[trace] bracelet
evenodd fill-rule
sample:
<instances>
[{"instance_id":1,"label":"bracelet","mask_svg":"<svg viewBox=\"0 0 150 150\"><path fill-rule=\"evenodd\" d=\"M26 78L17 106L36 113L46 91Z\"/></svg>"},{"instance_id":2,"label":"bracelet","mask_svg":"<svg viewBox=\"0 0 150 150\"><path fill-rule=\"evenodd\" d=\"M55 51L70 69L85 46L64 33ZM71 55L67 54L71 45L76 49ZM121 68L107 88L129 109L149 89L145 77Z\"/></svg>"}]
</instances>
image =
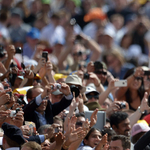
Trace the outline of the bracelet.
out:
<instances>
[{"instance_id":1,"label":"bracelet","mask_svg":"<svg viewBox=\"0 0 150 150\"><path fill-rule=\"evenodd\" d=\"M142 112L140 108L140 107L139 105L138 110L142 115L143 113L144 115L145 111Z\"/></svg>"},{"instance_id":2,"label":"bracelet","mask_svg":"<svg viewBox=\"0 0 150 150\"><path fill-rule=\"evenodd\" d=\"M66 149L65 150L69 148L69 146L65 145L65 142L62 147L64 148L62 149Z\"/></svg>"}]
</instances>

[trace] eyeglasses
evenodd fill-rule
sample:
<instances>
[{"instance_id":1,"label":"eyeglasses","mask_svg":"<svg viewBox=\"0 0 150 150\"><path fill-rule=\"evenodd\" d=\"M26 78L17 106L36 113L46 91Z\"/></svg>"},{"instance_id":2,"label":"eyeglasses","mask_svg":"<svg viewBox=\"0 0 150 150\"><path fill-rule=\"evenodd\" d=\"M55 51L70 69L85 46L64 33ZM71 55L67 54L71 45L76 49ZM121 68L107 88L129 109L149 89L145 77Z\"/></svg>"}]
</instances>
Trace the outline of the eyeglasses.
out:
<instances>
[{"instance_id":1,"label":"eyeglasses","mask_svg":"<svg viewBox=\"0 0 150 150\"><path fill-rule=\"evenodd\" d=\"M89 99L95 98L93 99L99 99L99 95L88 95L86 97Z\"/></svg>"},{"instance_id":2,"label":"eyeglasses","mask_svg":"<svg viewBox=\"0 0 150 150\"><path fill-rule=\"evenodd\" d=\"M107 72L101 71L97 71L93 72L96 74L100 74L107 75Z\"/></svg>"}]
</instances>

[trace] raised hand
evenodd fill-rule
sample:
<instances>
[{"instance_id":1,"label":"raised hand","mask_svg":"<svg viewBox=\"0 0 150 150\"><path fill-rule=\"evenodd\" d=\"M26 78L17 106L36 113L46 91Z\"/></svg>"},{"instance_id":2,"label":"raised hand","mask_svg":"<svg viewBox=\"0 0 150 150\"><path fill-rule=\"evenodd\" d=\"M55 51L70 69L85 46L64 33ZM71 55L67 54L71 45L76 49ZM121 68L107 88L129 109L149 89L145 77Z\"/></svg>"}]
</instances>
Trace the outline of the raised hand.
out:
<instances>
[{"instance_id":1,"label":"raised hand","mask_svg":"<svg viewBox=\"0 0 150 150\"><path fill-rule=\"evenodd\" d=\"M90 118L91 122L90 123L90 127L92 127L96 124L97 120L97 117L98 109L95 109L92 114Z\"/></svg>"}]
</instances>

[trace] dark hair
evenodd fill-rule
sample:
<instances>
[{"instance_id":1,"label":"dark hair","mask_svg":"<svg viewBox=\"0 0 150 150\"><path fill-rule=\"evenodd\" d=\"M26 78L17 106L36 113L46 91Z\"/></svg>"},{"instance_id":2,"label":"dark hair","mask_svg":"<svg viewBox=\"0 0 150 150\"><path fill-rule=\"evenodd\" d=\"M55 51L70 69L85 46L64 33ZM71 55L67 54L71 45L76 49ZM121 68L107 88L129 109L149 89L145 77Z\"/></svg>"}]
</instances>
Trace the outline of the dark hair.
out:
<instances>
[{"instance_id":1,"label":"dark hair","mask_svg":"<svg viewBox=\"0 0 150 150\"><path fill-rule=\"evenodd\" d=\"M76 115L77 119L79 117L84 117L85 119L85 114L83 113L77 113Z\"/></svg>"},{"instance_id":2,"label":"dark hair","mask_svg":"<svg viewBox=\"0 0 150 150\"><path fill-rule=\"evenodd\" d=\"M116 132L111 128L105 128L102 130L101 131L102 136L104 136L107 132L108 136L111 136L116 135Z\"/></svg>"},{"instance_id":3,"label":"dark hair","mask_svg":"<svg viewBox=\"0 0 150 150\"><path fill-rule=\"evenodd\" d=\"M146 132L141 132L137 134L132 137L131 136L131 141L134 145L145 133Z\"/></svg>"},{"instance_id":4,"label":"dark hair","mask_svg":"<svg viewBox=\"0 0 150 150\"><path fill-rule=\"evenodd\" d=\"M114 124L117 128L119 126L117 125L123 121L128 118L128 114L126 112L118 111L120 112L116 112L111 115L109 119L110 119L110 122L111 128Z\"/></svg>"},{"instance_id":5,"label":"dark hair","mask_svg":"<svg viewBox=\"0 0 150 150\"><path fill-rule=\"evenodd\" d=\"M90 130L84 139L88 140L88 139L91 134L92 133L97 130L98 131L101 133L99 130L100 129L95 128L91 128Z\"/></svg>"},{"instance_id":6,"label":"dark hair","mask_svg":"<svg viewBox=\"0 0 150 150\"><path fill-rule=\"evenodd\" d=\"M27 99L32 99L32 91L35 89L40 88L44 88L42 86L38 85L36 86L35 86L27 91L27 95L26 93Z\"/></svg>"},{"instance_id":7,"label":"dark hair","mask_svg":"<svg viewBox=\"0 0 150 150\"><path fill-rule=\"evenodd\" d=\"M143 78L142 81L140 88L136 91L138 92L138 95L140 98L141 101L143 97L145 92L144 87ZM125 94L126 100L129 104L130 103L133 101L131 97L131 91L130 92L129 88ZM136 68L131 68L133 69L129 69L126 73L124 77L124 79L128 78L130 76L134 73L134 69Z\"/></svg>"},{"instance_id":8,"label":"dark hair","mask_svg":"<svg viewBox=\"0 0 150 150\"><path fill-rule=\"evenodd\" d=\"M10 147L20 147L22 145L19 144L15 141L14 141L5 135L4 136L4 137Z\"/></svg>"},{"instance_id":9,"label":"dark hair","mask_svg":"<svg viewBox=\"0 0 150 150\"><path fill-rule=\"evenodd\" d=\"M112 141L121 140L122 144L123 150L125 150L129 148L130 150L130 147L131 143L129 138L123 135L116 135L112 136L111 142Z\"/></svg>"}]
</instances>

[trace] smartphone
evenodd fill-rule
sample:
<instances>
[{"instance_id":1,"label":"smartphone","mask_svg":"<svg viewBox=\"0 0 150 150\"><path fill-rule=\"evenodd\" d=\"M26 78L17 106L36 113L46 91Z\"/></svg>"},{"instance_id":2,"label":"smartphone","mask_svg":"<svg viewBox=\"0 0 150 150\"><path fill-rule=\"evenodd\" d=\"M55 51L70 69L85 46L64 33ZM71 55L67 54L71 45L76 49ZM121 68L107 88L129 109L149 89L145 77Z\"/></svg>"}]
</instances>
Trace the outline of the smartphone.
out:
<instances>
[{"instance_id":1,"label":"smartphone","mask_svg":"<svg viewBox=\"0 0 150 150\"><path fill-rule=\"evenodd\" d=\"M47 51L43 51L42 53L42 57L46 59L46 63L48 59L48 52Z\"/></svg>"},{"instance_id":2,"label":"smartphone","mask_svg":"<svg viewBox=\"0 0 150 150\"><path fill-rule=\"evenodd\" d=\"M144 75L150 75L150 71L144 71Z\"/></svg>"},{"instance_id":3,"label":"smartphone","mask_svg":"<svg viewBox=\"0 0 150 150\"><path fill-rule=\"evenodd\" d=\"M117 81L114 83L115 87L126 87L127 85L127 80L120 80L118 81Z\"/></svg>"}]
</instances>

